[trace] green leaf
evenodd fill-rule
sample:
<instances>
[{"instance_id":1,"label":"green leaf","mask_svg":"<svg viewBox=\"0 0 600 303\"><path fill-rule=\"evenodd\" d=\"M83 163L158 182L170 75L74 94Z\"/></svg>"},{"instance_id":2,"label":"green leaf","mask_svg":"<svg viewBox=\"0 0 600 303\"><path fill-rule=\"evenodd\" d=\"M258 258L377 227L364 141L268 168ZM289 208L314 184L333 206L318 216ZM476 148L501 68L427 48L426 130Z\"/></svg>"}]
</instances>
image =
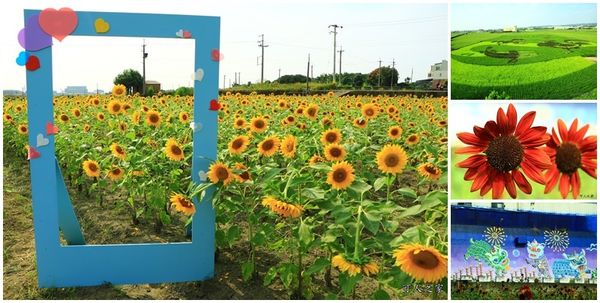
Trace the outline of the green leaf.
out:
<instances>
[{"instance_id":1,"label":"green leaf","mask_svg":"<svg viewBox=\"0 0 600 303\"><path fill-rule=\"evenodd\" d=\"M414 190L410 188L401 188L397 190L400 194L407 197L412 199L416 199L417 198L417 194L416 194L415 190Z\"/></svg>"},{"instance_id":2,"label":"green leaf","mask_svg":"<svg viewBox=\"0 0 600 303\"><path fill-rule=\"evenodd\" d=\"M263 282L263 286L267 286L270 285L273 280L277 275L278 274L277 267L271 267L267 272L264 277Z\"/></svg>"},{"instance_id":3,"label":"green leaf","mask_svg":"<svg viewBox=\"0 0 600 303\"><path fill-rule=\"evenodd\" d=\"M327 233L321 237L321 242L324 243L330 243L336 241L337 237L336 235L329 233Z\"/></svg>"},{"instance_id":4,"label":"green leaf","mask_svg":"<svg viewBox=\"0 0 600 303\"><path fill-rule=\"evenodd\" d=\"M280 279L286 288L289 288L294 278L294 276L297 270L297 268L294 264L286 263L281 266L279 271L280 277Z\"/></svg>"},{"instance_id":5,"label":"green leaf","mask_svg":"<svg viewBox=\"0 0 600 303\"><path fill-rule=\"evenodd\" d=\"M340 285L345 296L348 296L353 290L356 284L362 279L362 275L358 274L354 276L350 276L346 273L342 273L339 275L339 279Z\"/></svg>"},{"instance_id":6,"label":"green leaf","mask_svg":"<svg viewBox=\"0 0 600 303\"><path fill-rule=\"evenodd\" d=\"M373 187L361 180L356 180L350 185L349 189L361 195L368 191Z\"/></svg>"},{"instance_id":7,"label":"green leaf","mask_svg":"<svg viewBox=\"0 0 600 303\"><path fill-rule=\"evenodd\" d=\"M159 215L160 219L163 224L163 225L167 225L171 224L171 218L166 212L162 211Z\"/></svg>"},{"instance_id":8,"label":"green leaf","mask_svg":"<svg viewBox=\"0 0 600 303\"><path fill-rule=\"evenodd\" d=\"M377 221L369 220L367 216L361 216L361 221L363 224L371 233L376 234L378 234L377 233L379 229L379 221Z\"/></svg>"},{"instance_id":9,"label":"green leaf","mask_svg":"<svg viewBox=\"0 0 600 303\"><path fill-rule=\"evenodd\" d=\"M254 271L254 264L248 260L241 265L242 277L244 281L248 281L251 278Z\"/></svg>"},{"instance_id":10,"label":"green leaf","mask_svg":"<svg viewBox=\"0 0 600 303\"><path fill-rule=\"evenodd\" d=\"M386 186L386 175L375 180L374 184L374 188L376 192L377 191L383 187L385 184Z\"/></svg>"},{"instance_id":11,"label":"green leaf","mask_svg":"<svg viewBox=\"0 0 600 303\"><path fill-rule=\"evenodd\" d=\"M304 220L301 220L298 232L299 234L299 239L301 243L302 243L304 247L308 247L313 240L314 240L314 236L310 230L310 226L306 224Z\"/></svg>"},{"instance_id":12,"label":"green leaf","mask_svg":"<svg viewBox=\"0 0 600 303\"><path fill-rule=\"evenodd\" d=\"M317 259L316 259L314 263L307 269L303 272L303 276L308 276L321 271L331 264L330 263L328 259L321 257Z\"/></svg>"},{"instance_id":13,"label":"green leaf","mask_svg":"<svg viewBox=\"0 0 600 303\"><path fill-rule=\"evenodd\" d=\"M314 200L320 200L324 199L326 191L320 188L304 188L302 191L302 196L309 199Z\"/></svg>"},{"instance_id":14,"label":"green leaf","mask_svg":"<svg viewBox=\"0 0 600 303\"><path fill-rule=\"evenodd\" d=\"M237 240L241 234L241 231L239 227L240 226L234 225L230 227L227 232L227 242L230 246L235 240Z\"/></svg>"},{"instance_id":15,"label":"green leaf","mask_svg":"<svg viewBox=\"0 0 600 303\"><path fill-rule=\"evenodd\" d=\"M382 289L378 289L373 295L373 299L378 300L390 300L390 297L388 293Z\"/></svg>"},{"instance_id":16,"label":"green leaf","mask_svg":"<svg viewBox=\"0 0 600 303\"><path fill-rule=\"evenodd\" d=\"M423 211L422 206L420 205L415 205L410 207L401 213L398 218L401 218L409 216L415 215Z\"/></svg>"},{"instance_id":17,"label":"green leaf","mask_svg":"<svg viewBox=\"0 0 600 303\"><path fill-rule=\"evenodd\" d=\"M256 233L252 239L251 238L252 243L256 245L257 246L263 246L267 239L263 233Z\"/></svg>"}]
</instances>

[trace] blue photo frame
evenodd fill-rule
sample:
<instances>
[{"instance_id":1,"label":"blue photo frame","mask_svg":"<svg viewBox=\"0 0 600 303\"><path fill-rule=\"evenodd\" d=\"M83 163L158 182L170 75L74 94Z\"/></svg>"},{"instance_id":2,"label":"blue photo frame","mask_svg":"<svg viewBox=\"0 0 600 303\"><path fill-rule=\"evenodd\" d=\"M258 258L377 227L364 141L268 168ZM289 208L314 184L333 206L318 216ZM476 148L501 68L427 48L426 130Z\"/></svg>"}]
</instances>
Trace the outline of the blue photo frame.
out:
<instances>
[{"instance_id":1,"label":"blue photo frame","mask_svg":"<svg viewBox=\"0 0 600 303\"><path fill-rule=\"evenodd\" d=\"M194 198L196 209L192 225L193 232L191 242L175 243L122 244L106 245L86 245L55 156L55 146L54 135L48 135L46 128L48 123L53 123L52 46L29 53L39 58L41 68L27 72L27 85L29 136L29 146L36 146L37 134L42 134L50 140L47 145L36 147L39 157L30 160L31 182L38 283L42 288L53 287L91 286L108 283L115 284L131 284L194 281L212 278L214 274L215 215L210 198L213 192L209 189L201 202ZM212 56L214 51L218 52L220 40L220 17L98 12L85 12L77 11L78 23L71 36L92 36L178 38L176 33L183 29L189 32L195 41L194 71L202 68L205 76L199 81L194 81L194 120L199 127L194 128L193 141L192 180L200 184L199 172L208 170L210 159L217 159L217 112L209 110L209 104L212 99L218 99L218 81L219 61ZM104 33L97 33L94 24L99 17L110 24L110 30ZM36 10L24 10L25 20L42 11ZM63 235L69 245L60 245L60 230Z\"/></svg>"}]
</instances>

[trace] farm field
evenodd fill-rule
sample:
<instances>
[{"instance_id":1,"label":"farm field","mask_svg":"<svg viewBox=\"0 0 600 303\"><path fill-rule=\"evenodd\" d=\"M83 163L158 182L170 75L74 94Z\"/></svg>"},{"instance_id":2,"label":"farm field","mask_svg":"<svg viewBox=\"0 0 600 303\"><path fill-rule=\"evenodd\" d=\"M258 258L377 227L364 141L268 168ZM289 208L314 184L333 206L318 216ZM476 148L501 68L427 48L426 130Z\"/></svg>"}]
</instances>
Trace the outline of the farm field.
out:
<instances>
[{"instance_id":1,"label":"farm field","mask_svg":"<svg viewBox=\"0 0 600 303\"><path fill-rule=\"evenodd\" d=\"M452 300L473 300L485 298L491 300L518 300L520 294L524 298L529 298L535 300L596 300L596 284L534 284L512 283L482 283L453 281L451 286L452 290Z\"/></svg>"},{"instance_id":2,"label":"farm field","mask_svg":"<svg viewBox=\"0 0 600 303\"><path fill-rule=\"evenodd\" d=\"M446 298L447 265L447 98L385 97L383 96L337 97L332 94L307 97L227 94L220 97L218 154L201 185L193 184L190 177L192 148L193 97L179 96L127 96L116 86L112 96L56 97L54 101L55 124L59 129L56 139L56 154L87 244L166 242L189 242L185 229L196 209L191 199L214 188L213 205L216 210L216 234L215 279L201 282L52 289L37 289L27 154L27 101L23 98L6 99L4 103L4 299L60 298L93 299L139 298L146 299L287 299L291 298L340 299L407 299Z\"/></svg>"},{"instance_id":3,"label":"farm field","mask_svg":"<svg viewBox=\"0 0 600 303\"><path fill-rule=\"evenodd\" d=\"M473 32L453 35L451 41L452 73L452 99L485 99L494 91L504 98L513 99L596 99L597 41L595 29L583 29L579 30L537 30L507 33Z\"/></svg>"}]
</instances>

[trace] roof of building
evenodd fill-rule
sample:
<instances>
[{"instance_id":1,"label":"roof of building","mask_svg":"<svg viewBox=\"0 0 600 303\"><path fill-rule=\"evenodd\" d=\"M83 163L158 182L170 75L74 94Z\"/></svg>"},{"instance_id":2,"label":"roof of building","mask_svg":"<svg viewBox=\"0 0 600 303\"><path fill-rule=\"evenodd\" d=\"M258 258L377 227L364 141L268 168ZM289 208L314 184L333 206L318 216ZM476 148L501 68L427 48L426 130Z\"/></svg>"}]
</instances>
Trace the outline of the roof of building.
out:
<instances>
[{"instance_id":1,"label":"roof of building","mask_svg":"<svg viewBox=\"0 0 600 303\"><path fill-rule=\"evenodd\" d=\"M146 80L146 84L159 84L160 86L160 82L152 80Z\"/></svg>"}]
</instances>

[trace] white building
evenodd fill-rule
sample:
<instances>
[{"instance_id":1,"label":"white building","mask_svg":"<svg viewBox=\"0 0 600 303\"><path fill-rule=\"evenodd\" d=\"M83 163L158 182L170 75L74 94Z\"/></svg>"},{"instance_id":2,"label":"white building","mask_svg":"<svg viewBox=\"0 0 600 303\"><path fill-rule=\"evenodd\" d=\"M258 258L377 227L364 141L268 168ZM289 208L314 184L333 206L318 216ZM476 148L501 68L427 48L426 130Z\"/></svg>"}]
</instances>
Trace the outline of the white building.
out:
<instances>
[{"instance_id":1,"label":"white building","mask_svg":"<svg viewBox=\"0 0 600 303\"><path fill-rule=\"evenodd\" d=\"M64 91L64 94L67 95L83 95L88 94L88 91L86 86L67 86Z\"/></svg>"},{"instance_id":2,"label":"white building","mask_svg":"<svg viewBox=\"0 0 600 303\"><path fill-rule=\"evenodd\" d=\"M431 65L431 68L429 73L428 74L428 78L432 79L433 80L447 80L448 78L448 62L447 60L443 60L442 62Z\"/></svg>"},{"instance_id":3,"label":"white building","mask_svg":"<svg viewBox=\"0 0 600 303\"><path fill-rule=\"evenodd\" d=\"M518 30L517 26L515 25L511 26L509 26L504 28L503 31L504 32L517 32Z\"/></svg>"}]
</instances>

